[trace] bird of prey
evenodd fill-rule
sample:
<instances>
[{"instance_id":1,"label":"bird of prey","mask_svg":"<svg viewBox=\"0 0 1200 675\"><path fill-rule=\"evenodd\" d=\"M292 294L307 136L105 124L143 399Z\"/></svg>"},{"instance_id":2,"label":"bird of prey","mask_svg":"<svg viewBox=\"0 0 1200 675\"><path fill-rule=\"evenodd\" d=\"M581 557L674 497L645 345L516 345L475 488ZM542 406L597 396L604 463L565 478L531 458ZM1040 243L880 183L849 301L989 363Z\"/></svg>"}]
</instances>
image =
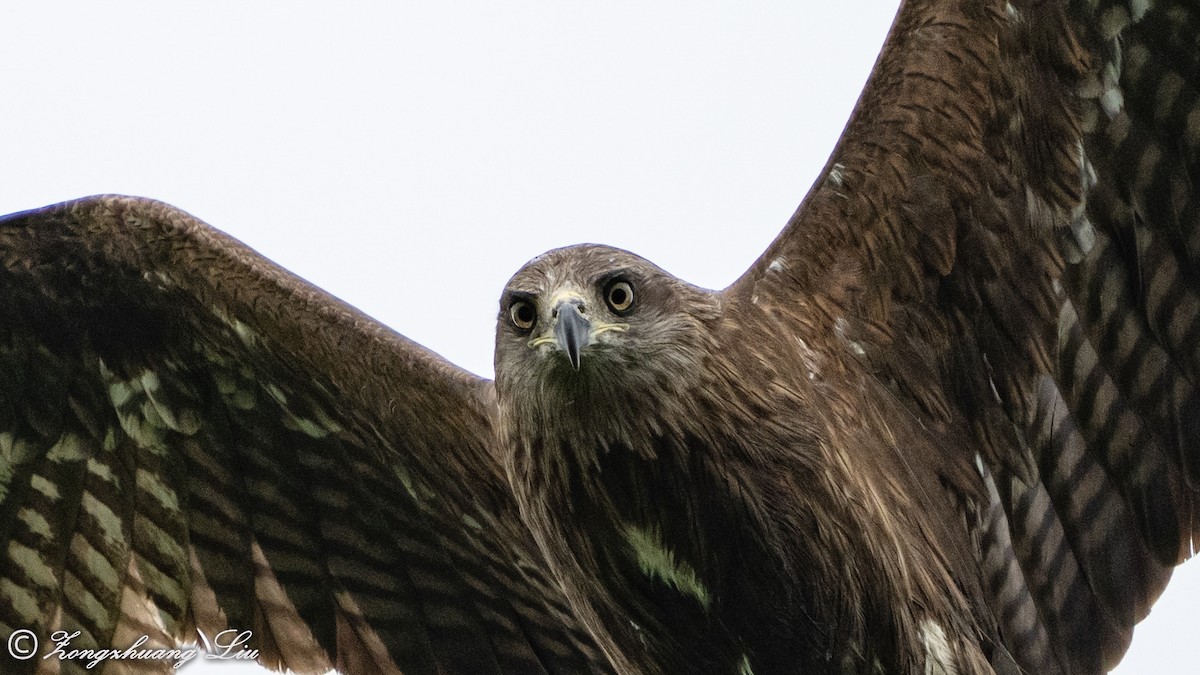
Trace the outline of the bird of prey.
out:
<instances>
[{"instance_id":1,"label":"bird of prey","mask_svg":"<svg viewBox=\"0 0 1200 675\"><path fill-rule=\"evenodd\" d=\"M390 673L1101 673L1119 661L1137 624L1200 536L1200 216L1192 194L1200 136L1195 12L1181 3L908 1L903 6L870 81L824 173L776 240L742 277L721 292L697 288L627 251L592 244L550 251L523 266L500 293L494 382L472 376L309 285L178 209L142 198L92 197L0 219L0 636L30 630L40 651L4 663L4 672L82 671L101 649L152 649L244 630L261 662L302 672ZM169 659L100 659L110 672L169 670ZM62 659L54 634L88 656Z\"/></svg>"}]
</instances>

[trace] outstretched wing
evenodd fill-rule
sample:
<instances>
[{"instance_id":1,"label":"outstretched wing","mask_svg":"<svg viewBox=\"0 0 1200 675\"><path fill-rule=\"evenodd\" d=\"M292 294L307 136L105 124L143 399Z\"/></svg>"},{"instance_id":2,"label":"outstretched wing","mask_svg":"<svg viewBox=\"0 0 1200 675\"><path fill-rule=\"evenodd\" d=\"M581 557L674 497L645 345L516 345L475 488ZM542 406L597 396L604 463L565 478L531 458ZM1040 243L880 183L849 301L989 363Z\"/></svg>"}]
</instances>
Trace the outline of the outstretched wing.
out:
<instances>
[{"instance_id":1,"label":"outstretched wing","mask_svg":"<svg viewBox=\"0 0 1200 675\"><path fill-rule=\"evenodd\" d=\"M0 219L0 543L0 635L32 629L47 656L56 630L73 636L68 649L126 648L149 636L143 648L190 639L210 640L223 630L250 631L263 664L304 672L385 673L579 672L607 669L547 576L517 512L493 446L492 383L467 374L263 259L238 242L165 204L130 198L98 196ZM29 672L61 657L5 664L3 672ZM120 661L120 666L166 670L171 662Z\"/></svg>"},{"instance_id":2,"label":"outstretched wing","mask_svg":"<svg viewBox=\"0 0 1200 675\"><path fill-rule=\"evenodd\" d=\"M868 86L826 171L780 237L728 293L750 299L829 342L809 345L831 359L861 363L905 401L928 429L966 427L973 447L945 447L946 466L975 463L989 496L976 523L981 571L1004 642L1028 672L1099 672L1115 665L1176 564L1192 554L1200 531L1200 207L1194 190L1200 171L1200 14L1182 2L908 0L903 6Z\"/></svg>"}]
</instances>

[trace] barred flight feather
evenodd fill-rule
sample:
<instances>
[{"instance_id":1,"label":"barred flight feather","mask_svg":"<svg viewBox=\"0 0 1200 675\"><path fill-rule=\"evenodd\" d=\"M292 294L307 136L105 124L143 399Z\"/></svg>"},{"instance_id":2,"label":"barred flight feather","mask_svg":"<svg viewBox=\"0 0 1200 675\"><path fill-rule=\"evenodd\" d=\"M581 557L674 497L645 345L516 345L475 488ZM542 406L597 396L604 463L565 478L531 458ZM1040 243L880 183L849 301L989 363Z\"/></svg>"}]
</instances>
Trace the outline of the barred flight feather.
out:
<instances>
[{"instance_id":1,"label":"barred flight feather","mask_svg":"<svg viewBox=\"0 0 1200 675\"><path fill-rule=\"evenodd\" d=\"M402 449L335 405L334 382L350 379L321 365L298 366L278 352L281 337L298 349L312 341L294 339L363 321L351 310L325 307L313 328L268 330L244 322L243 292L223 297L219 278L190 298L183 290L196 279L177 269L143 274L124 262L107 268L110 242L70 233L71 224L95 215L131 237L160 236L162 248L146 252L146 261L195 254L206 259L205 269L242 267L248 251L162 206L143 213L135 202L100 202L55 215L59 228L3 225L4 271L15 261L30 277L2 276L0 360L4 361L3 417L7 442L0 527L8 544L0 575L4 589L0 620L7 628L30 627L43 637L57 629L82 631L72 645L81 648L131 644L143 633L164 646L231 628L251 631L264 664L320 673L335 665L363 672L475 672L541 669L604 670L566 611L552 612L556 589L536 580L542 570L526 567L498 577L520 551L524 561L535 560L501 484L475 486L470 502L454 501L455 486L436 493L424 479L449 458L429 450L450 443L489 461L483 438L410 438ZM89 297L63 281L59 266L35 262L49 253L36 247L54 242L98 291ZM489 528L442 536L431 533L432 523L462 523L456 511L469 505ZM383 461L410 475L416 490L397 493ZM429 355L409 366L417 379L448 368ZM284 278L263 281L269 292L294 297L300 282ZM371 332L362 336L375 351L391 349L401 339ZM321 357L363 349L333 340ZM469 402L477 394L434 385L433 390ZM49 312L37 308L45 292L65 303ZM472 555L486 561L484 567L461 562ZM421 408L409 420L434 419ZM161 673L167 664L136 665Z\"/></svg>"}]
</instances>

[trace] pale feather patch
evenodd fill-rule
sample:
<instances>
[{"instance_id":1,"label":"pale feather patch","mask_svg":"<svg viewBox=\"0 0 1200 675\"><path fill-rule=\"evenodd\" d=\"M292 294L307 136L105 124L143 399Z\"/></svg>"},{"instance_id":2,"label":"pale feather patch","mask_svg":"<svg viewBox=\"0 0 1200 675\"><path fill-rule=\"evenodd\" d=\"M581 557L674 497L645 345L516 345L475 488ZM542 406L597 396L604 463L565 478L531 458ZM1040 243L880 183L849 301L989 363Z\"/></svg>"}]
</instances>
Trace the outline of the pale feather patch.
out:
<instances>
[{"instance_id":1,"label":"pale feather patch","mask_svg":"<svg viewBox=\"0 0 1200 675\"><path fill-rule=\"evenodd\" d=\"M192 348L202 354L209 363L214 382L219 393L227 405L238 410L249 411L255 407L257 398L258 380L252 370L243 365L239 367L227 354L217 349L206 340L195 340ZM218 311L217 317L232 327L232 320Z\"/></svg>"},{"instance_id":2,"label":"pale feather patch","mask_svg":"<svg viewBox=\"0 0 1200 675\"><path fill-rule=\"evenodd\" d=\"M416 484L411 475L406 468L397 463L392 466L395 475L399 480L412 499L417 502L421 501L416 489Z\"/></svg>"},{"instance_id":3,"label":"pale feather patch","mask_svg":"<svg viewBox=\"0 0 1200 675\"><path fill-rule=\"evenodd\" d=\"M993 398L996 403L1003 404L1003 400L1000 394L993 375L994 371L989 361L986 352L983 356L983 362L987 371L988 381Z\"/></svg>"},{"instance_id":4,"label":"pale feather patch","mask_svg":"<svg viewBox=\"0 0 1200 675\"><path fill-rule=\"evenodd\" d=\"M141 383L154 412L164 425L174 431L188 435L192 435L198 431L200 426L200 416L194 409L184 406L177 409L168 405L157 374L148 370L141 377Z\"/></svg>"},{"instance_id":5,"label":"pale feather patch","mask_svg":"<svg viewBox=\"0 0 1200 675\"><path fill-rule=\"evenodd\" d=\"M328 415L315 406L312 406L315 419L295 413L289 405L289 397L279 386L271 382L266 382L262 386L271 398L276 401L283 415L282 422L286 428L302 433L314 439L322 439L330 434L340 431L341 427L334 422Z\"/></svg>"},{"instance_id":6,"label":"pale feather patch","mask_svg":"<svg viewBox=\"0 0 1200 675\"><path fill-rule=\"evenodd\" d=\"M238 389L237 381L233 378L229 372L223 369L215 369L213 373L213 380L217 388L217 392L223 397L227 397L235 393Z\"/></svg>"},{"instance_id":7,"label":"pale feather patch","mask_svg":"<svg viewBox=\"0 0 1200 675\"><path fill-rule=\"evenodd\" d=\"M257 400L255 392L249 389L238 389L227 401L233 408L245 411L251 410L256 406Z\"/></svg>"},{"instance_id":8,"label":"pale feather patch","mask_svg":"<svg viewBox=\"0 0 1200 675\"><path fill-rule=\"evenodd\" d=\"M49 523L43 515L29 508L25 507L19 510L17 516L25 525L29 532L48 542L53 539L53 531Z\"/></svg>"},{"instance_id":9,"label":"pale feather patch","mask_svg":"<svg viewBox=\"0 0 1200 675\"><path fill-rule=\"evenodd\" d=\"M83 438L75 434L63 434L46 453L46 459L53 462L68 461L81 461L89 457L84 446Z\"/></svg>"},{"instance_id":10,"label":"pale feather patch","mask_svg":"<svg viewBox=\"0 0 1200 675\"><path fill-rule=\"evenodd\" d=\"M91 646L98 646L97 638L85 626L89 625L102 627L109 625L112 615L104 603L97 599L91 587L87 586L71 570L63 573L62 588L62 594L73 613L81 614L88 623L81 622L77 627L83 634L77 639L72 644L86 647Z\"/></svg>"},{"instance_id":11,"label":"pale feather patch","mask_svg":"<svg viewBox=\"0 0 1200 675\"><path fill-rule=\"evenodd\" d=\"M1095 230L1086 214L1086 204L1081 202L1074 212L1069 229L1060 229L1057 233L1060 252L1068 263L1076 264L1082 261L1095 244L1096 238Z\"/></svg>"},{"instance_id":12,"label":"pale feather patch","mask_svg":"<svg viewBox=\"0 0 1200 675\"><path fill-rule=\"evenodd\" d=\"M1078 162L1080 168L1082 189L1086 192L1096 185L1098 181L1098 177L1094 165L1090 162L1083 144L1082 139L1076 141Z\"/></svg>"},{"instance_id":13,"label":"pale feather patch","mask_svg":"<svg viewBox=\"0 0 1200 675\"><path fill-rule=\"evenodd\" d=\"M259 334L253 329L242 321L234 319L230 323L230 325L239 339L245 346L252 347L256 345L260 340Z\"/></svg>"},{"instance_id":14,"label":"pale feather patch","mask_svg":"<svg viewBox=\"0 0 1200 675\"><path fill-rule=\"evenodd\" d=\"M1131 20L1130 14L1128 8L1120 5L1112 5L1100 13L1099 20L1099 27L1102 35L1105 40L1111 40L1119 36L1122 31L1130 24Z\"/></svg>"},{"instance_id":15,"label":"pale feather patch","mask_svg":"<svg viewBox=\"0 0 1200 675\"><path fill-rule=\"evenodd\" d=\"M814 381L821 377L820 361L818 355L811 348L803 338L797 337L797 341L800 347L800 355L809 379Z\"/></svg>"},{"instance_id":16,"label":"pale feather patch","mask_svg":"<svg viewBox=\"0 0 1200 675\"><path fill-rule=\"evenodd\" d=\"M142 390L148 393L154 392L161 389L161 383L158 375L153 371L148 369L142 373L138 379Z\"/></svg>"},{"instance_id":17,"label":"pale feather patch","mask_svg":"<svg viewBox=\"0 0 1200 675\"><path fill-rule=\"evenodd\" d=\"M282 407L286 408L289 399L279 386L271 382L267 382L263 384L264 390Z\"/></svg>"},{"instance_id":18,"label":"pale feather patch","mask_svg":"<svg viewBox=\"0 0 1200 675\"><path fill-rule=\"evenodd\" d=\"M1133 21L1138 22L1142 20L1150 7L1150 0L1130 0L1129 5Z\"/></svg>"},{"instance_id":19,"label":"pale feather patch","mask_svg":"<svg viewBox=\"0 0 1200 675\"><path fill-rule=\"evenodd\" d=\"M161 481L157 475L139 467L136 473L136 484L143 493L153 498L164 510L173 512L179 510L179 503L177 495L174 490Z\"/></svg>"},{"instance_id":20,"label":"pale feather patch","mask_svg":"<svg viewBox=\"0 0 1200 675\"><path fill-rule=\"evenodd\" d=\"M834 333L855 355L860 357L865 355L865 351L861 344L856 341L849 338L846 332L849 324L844 317L839 317L835 320L834 327Z\"/></svg>"},{"instance_id":21,"label":"pale feather patch","mask_svg":"<svg viewBox=\"0 0 1200 675\"><path fill-rule=\"evenodd\" d=\"M12 467L21 465L37 456L36 449L33 444L6 432L6 434L0 434L0 463L11 476Z\"/></svg>"},{"instance_id":22,"label":"pale feather patch","mask_svg":"<svg viewBox=\"0 0 1200 675\"><path fill-rule=\"evenodd\" d=\"M72 554L78 562L83 564L92 579L99 581L103 589L116 589L120 581L116 570L108 559L83 539L81 535L77 534L72 539Z\"/></svg>"},{"instance_id":23,"label":"pale feather patch","mask_svg":"<svg viewBox=\"0 0 1200 675\"><path fill-rule=\"evenodd\" d=\"M31 478L30 483L30 487L39 492L49 500L54 501L61 499L61 495L57 487L44 477L38 474L34 474Z\"/></svg>"},{"instance_id":24,"label":"pale feather patch","mask_svg":"<svg viewBox=\"0 0 1200 675\"><path fill-rule=\"evenodd\" d=\"M1100 104L1103 111L1110 120L1116 117L1124 108L1124 96L1119 84L1120 74L1120 68L1119 64L1111 62L1105 65L1103 78L1104 88L1100 98Z\"/></svg>"},{"instance_id":25,"label":"pale feather patch","mask_svg":"<svg viewBox=\"0 0 1200 675\"><path fill-rule=\"evenodd\" d=\"M786 259L782 256L776 258L768 265L768 272L779 273L785 272L787 268Z\"/></svg>"},{"instance_id":26,"label":"pale feather patch","mask_svg":"<svg viewBox=\"0 0 1200 675\"><path fill-rule=\"evenodd\" d=\"M837 187L844 187L845 171L845 167L840 163L834 163L830 169L828 176L828 181L833 185Z\"/></svg>"},{"instance_id":27,"label":"pale feather patch","mask_svg":"<svg viewBox=\"0 0 1200 675\"><path fill-rule=\"evenodd\" d=\"M1131 45L1116 59L1106 67L1106 75L1113 74L1114 77L1124 72L1132 80L1138 80L1146 75L1145 70L1153 60L1151 53L1147 46L1139 43ZM1120 43L1116 43L1118 47Z\"/></svg>"},{"instance_id":28,"label":"pale feather patch","mask_svg":"<svg viewBox=\"0 0 1200 675\"><path fill-rule=\"evenodd\" d=\"M326 428L315 421L308 418L295 415L285 409L285 414L283 422L286 428L302 433L314 439L320 439L328 436L331 430Z\"/></svg>"},{"instance_id":29,"label":"pale feather patch","mask_svg":"<svg viewBox=\"0 0 1200 675\"><path fill-rule=\"evenodd\" d=\"M172 406L157 372L147 369L127 381L119 378L100 360L100 370L108 385L109 396L122 428L131 439L140 447L161 456L167 453L166 435L169 430L191 436L198 431L201 425L199 412L188 406Z\"/></svg>"},{"instance_id":30,"label":"pale feather patch","mask_svg":"<svg viewBox=\"0 0 1200 675\"><path fill-rule=\"evenodd\" d=\"M16 541L10 541L8 547L8 558L15 566L23 571L25 576L34 584L43 588L53 588L57 583L52 569L39 552Z\"/></svg>"},{"instance_id":31,"label":"pale feather patch","mask_svg":"<svg viewBox=\"0 0 1200 675\"><path fill-rule=\"evenodd\" d=\"M166 290L172 288L177 287L178 283L170 276L166 273L160 270L148 271L143 273L143 279L157 287L160 290Z\"/></svg>"},{"instance_id":32,"label":"pale feather patch","mask_svg":"<svg viewBox=\"0 0 1200 675\"><path fill-rule=\"evenodd\" d=\"M925 675L957 675L958 669L954 662L954 657L943 628L937 623L926 618L919 625L919 637L925 652Z\"/></svg>"},{"instance_id":33,"label":"pale feather patch","mask_svg":"<svg viewBox=\"0 0 1200 675\"><path fill-rule=\"evenodd\" d=\"M120 381L112 381L109 385L109 396L110 400L114 406L119 407L123 406L132 396L134 392L133 388L128 383ZM108 377L112 375L101 361L102 372Z\"/></svg>"},{"instance_id":34,"label":"pale feather patch","mask_svg":"<svg viewBox=\"0 0 1200 675\"><path fill-rule=\"evenodd\" d=\"M143 400L139 408L140 418L145 425L152 428L165 431L170 426L156 408L148 397Z\"/></svg>"},{"instance_id":35,"label":"pale feather patch","mask_svg":"<svg viewBox=\"0 0 1200 675\"><path fill-rule=\"evenodd\" d=\"M87 455L83 438L76 434L66 433L61 436L47 452L46 459L52 462L74 462L86 459Z\"/></svg>"},{"instance_id":36,"label":"pale feather patch","mask_svg":"<svg viewBox=\"0 0 1200 675\"><path fill-rule=\"evenodd\" d=\"M0 503L6 500L8 495L8 489L14 475L15 465L11 458L5 454L3 450L0 450ZM9 447L12 447L10 442Z\"/></svg>"},{"instance_id":37,"label":"pale feather patch","mask_svg":"<svg viewBox=\"0 0 1200 675\"><path fill-rule=\"evenodd\" d=\"M41 615L41 609L37 596L28 589L17 585L7 578L2 578L0 582L0 595L6 599L11 607L25 625L33 625Z\"/></svg>"},{"instance_id":38,"label":"pale feather patch","mask_svg":"<svg viewBox=\"0 0 1200 675\"><path fill-rule=\"evenodd\" d=\"M552 310L561 303L571 301L584 302L584 296L580 289L573 284L568 283L558 287L548 299L543 306Z\"/></svg>"},{"instance_id":39,"label":"pale feather patch","mask_svg":"<svg viewBox=\"0 0 1200 675\"><path fill-rule=\"evenodd\" d=\"M164 440L166 427L147 396L143 383L143 379L149 379L152 383L157 384L157 378L147 371L131 380L120 380L101 359L99 363L100 371L108 385L109 396L123 431L141 448L153 451L160 455L164 453Z\"/></svg>"},{"instance_id":40,"label":"pale feather patch","mask_svg":"<svg viewBox=\"0 0 1200 675\"><path fill-rule=\"evenodd\" d=\"M706 610L712 601L708 591L700 581L694 569L685 562L677 562L674 553L663 544L660 533L653 529L627 525L624 529L624 537L634 553L641 571L649 578L658 580L672 587L676 590L697 600Z\"/></svg>"},{"instance_id":41,"label":"pale feather patch","mask_svg":"<svg viewBox=\"0 0 1200 675\"><path fill-rule=\"evenodd\" d=\"M99 500L90 492L84 492L81 498L81 507L94 518L107 542L112 543L122 542L124 538L121 521L108 505Z\"/></svg>"},{"instance_id":42,"label":"pale feather patch","mask_svg":"<svg viewBox=\"0 0 1200 675\"><path fill-rule=\"evenodd\" d=\"M91 475L106 483L119 487L119 483L110 466L93 458L87 459L87 472Z\"/></svg>"}]
</instances>

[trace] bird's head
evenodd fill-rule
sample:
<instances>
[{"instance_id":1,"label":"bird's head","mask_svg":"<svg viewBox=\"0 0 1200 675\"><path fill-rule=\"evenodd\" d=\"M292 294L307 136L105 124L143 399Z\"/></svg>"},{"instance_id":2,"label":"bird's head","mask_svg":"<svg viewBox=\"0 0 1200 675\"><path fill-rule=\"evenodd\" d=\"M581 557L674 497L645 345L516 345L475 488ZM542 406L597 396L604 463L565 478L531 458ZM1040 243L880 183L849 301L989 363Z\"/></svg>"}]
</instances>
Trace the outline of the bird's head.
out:
<instances>
[{"instance_id":1,"label":"bird's head","mask_svg":"<svg viewBox=\"0 0 1200 675\"><path fill-rule=\"evenodd\" d=\"M498 392L502 401L535 403L541 408L572 404L611 414L621 410L600 410L636 395L651 394L655 387L675 386L686 381L688 373L696 370L705 350L703 324L719 315L718 296L679 280L643 258L616 248L587 244L553 250L529 261L508 283L500 300L495 359Z\"/></svg>"}]
</instances>

